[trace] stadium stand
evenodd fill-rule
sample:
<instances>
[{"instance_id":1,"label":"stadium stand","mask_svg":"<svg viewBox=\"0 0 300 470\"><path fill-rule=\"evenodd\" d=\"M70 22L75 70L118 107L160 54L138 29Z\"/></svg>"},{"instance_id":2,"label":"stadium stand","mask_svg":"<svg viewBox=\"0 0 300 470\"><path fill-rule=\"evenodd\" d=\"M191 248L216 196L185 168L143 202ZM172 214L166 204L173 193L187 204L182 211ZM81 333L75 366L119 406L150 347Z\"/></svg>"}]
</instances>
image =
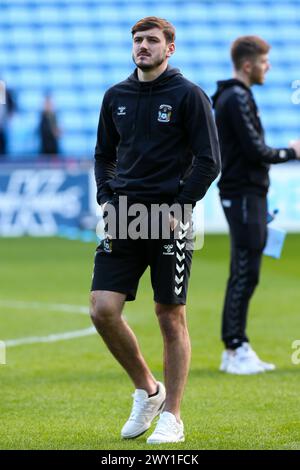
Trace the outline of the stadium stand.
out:
<instances>
[{"instance_id":1,"label":"stadium stand","mask_svg":"<svg viewBox=\"0 0 300 470\"><path fill-rule=\"evenodd\" d=\"M214 90L216 80L227 78L231 75L229 48L232 40L242 34L259 34L271 43L273 47L270 55L272 66L264 88L255 90L270 144L276 146L287 144L287 140L299 136L299 110L291 101L293 80L300 79L300 62L297 58L300 45L300 19L299 2L295 0L257 0L250 3L246 0L216 1L140 0L136 1L108 0L2 0L0 6L0 78L6 81L8 87L16 93L19 111L11 126L10 132L13 137L10 148L11 158L17 158L36 153L38 148L37 126L38 116L45 92L51 92L63 132L61 144L62 154L66 157L91 158L94 147L99 108L105 89L130 74L132 70L130 29L137 19L150 15L162 16L173 22L177 29L177 52L170 63L180 68L187 77L196 82L210 95Z\"/></svg>"}]
</instances>

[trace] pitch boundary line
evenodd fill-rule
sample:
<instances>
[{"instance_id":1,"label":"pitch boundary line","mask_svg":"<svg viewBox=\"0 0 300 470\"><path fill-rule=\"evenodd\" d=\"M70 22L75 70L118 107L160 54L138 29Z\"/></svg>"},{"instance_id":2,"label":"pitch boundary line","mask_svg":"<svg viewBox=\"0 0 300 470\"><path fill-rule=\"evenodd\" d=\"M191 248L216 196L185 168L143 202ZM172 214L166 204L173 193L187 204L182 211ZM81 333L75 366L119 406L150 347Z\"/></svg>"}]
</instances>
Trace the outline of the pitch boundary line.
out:
<instances>
[{"instance_id":1,"label":"pitch boundary line","mask_svg":"<svg viewBox=\"0 0 300 470\"><path fill-rule=\"evenodd\" d=\"M78 330L59 333L55 333L43 336L34 336L12 339L4 340L5 347L13 347L21 345L43 343L50 343L77 338L89 336L96 333L96 329L92 326L88 328ZM40 310L53 311L67 313L81 314L85 315L89 313L89 308L85 306L66 304L61 304L37 302L31 302L11 300L0 300L0 306L7 308Z\"/></svg>"},{"instance_id":2,"label":"pitch boundary line","mask_svg":"<svg viewBox=\"0 0 300 470\"><path fill-rule=\"evenodd\" d=\"M50 343L77 338L88 336L92 335L96 333L96 329L93 326L88 328L84 329L67 332L51 334L46 336L37 336L20 338L16 339L4 340L5 346L8 347L13 347L21 345L29 344L44 343Z\"/></svg>"},{"instance_id":3,"label":"pitch boundary line","mask_svg":"<svg viewBox=\"0 0 300 470\"><path fill-rule=\"evenodd\" d=\"M49 311L54 311L66 313L87 314L89 313L89 307L85 306L66 304L61 304L37 302L32 302L9 300L0 300L0 307L12 308L19 309L32 309L36 310L41 309Z\"/></svg>"}]
</instances>

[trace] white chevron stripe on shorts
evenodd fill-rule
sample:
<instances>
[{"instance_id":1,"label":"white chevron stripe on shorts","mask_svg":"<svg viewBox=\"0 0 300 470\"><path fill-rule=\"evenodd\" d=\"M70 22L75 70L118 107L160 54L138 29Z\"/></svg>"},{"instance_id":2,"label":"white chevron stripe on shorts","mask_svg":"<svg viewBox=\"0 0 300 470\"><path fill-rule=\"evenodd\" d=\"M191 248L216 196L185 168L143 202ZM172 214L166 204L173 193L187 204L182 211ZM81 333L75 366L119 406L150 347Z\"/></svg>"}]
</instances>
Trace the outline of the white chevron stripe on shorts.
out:
<instances>
[{"instance_id":1,"label":"white chevron stripe on shorts","mask_svg":"<svg viewBox=\"0 0 300 470\"><path fill-rule=\"evenodd\" d=\"M183 276L180 278L177 277L177 275L175 275L175 280L177 284L181 284L183 282L184 276Z\"/></svg>"},{"instance_id":2,"label":"white chevron stripe on shorts","mask_svg":"<svg viewBox=\"0 0 300 470\"><path fill-rule=\"evenodd\" d=\"M185 242L184 241L181 245L180 243L177 239L176 244L177 248L178 247L181 252L185 246Z\"/></svg>"},{"instance_id":3,"label":"white chevron stripe on shorts","mask_svg":"<svg viewBox=\"0 0 300 470\"><path fill-rule=\"evenodd\" d=\"M178 262L182 262L185 258L185 254L184 253L181 255L178 254L180 253L176 253L176 258L180 261Z\"/></svg>"},{"instance_id":4,"label":"white chevron stripe on shorts","mask_svg":"<svg viewBox=\"0 0 300 470\"><path fill-rule=\"evenodd\" d=\"M182 290L182 286L179 288L177 288L176 285L174 290L177 296L178 295L180 294Z\"/></svg>"}]
</instances>

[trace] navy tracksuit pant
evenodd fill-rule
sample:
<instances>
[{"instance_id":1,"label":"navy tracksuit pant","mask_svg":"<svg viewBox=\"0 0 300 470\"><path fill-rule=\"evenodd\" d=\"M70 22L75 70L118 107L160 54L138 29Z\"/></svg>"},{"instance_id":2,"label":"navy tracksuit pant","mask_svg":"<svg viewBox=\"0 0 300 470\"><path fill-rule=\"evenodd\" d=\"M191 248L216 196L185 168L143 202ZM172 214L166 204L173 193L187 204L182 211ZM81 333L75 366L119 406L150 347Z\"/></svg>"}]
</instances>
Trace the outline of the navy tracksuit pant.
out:
<instances>
[{"instance_id":1,"label":"navy tracksuit pant","mask_svg":"<svg viewBox=\"0 0 300 470\"><path fill-rule=\"evenodd\" d=\"M222 318L222 339L226 348L235 349L243 343L249 341L246 332L247 317L249 304L252 295L259 281L259 275L263 250L265 246L267 234L267 201L265 196L260 196L252 194L248 194L232 198L221 197L222 206L230 229L231 253L230 274L227 285Z\"/></svg>"}]
</instances>

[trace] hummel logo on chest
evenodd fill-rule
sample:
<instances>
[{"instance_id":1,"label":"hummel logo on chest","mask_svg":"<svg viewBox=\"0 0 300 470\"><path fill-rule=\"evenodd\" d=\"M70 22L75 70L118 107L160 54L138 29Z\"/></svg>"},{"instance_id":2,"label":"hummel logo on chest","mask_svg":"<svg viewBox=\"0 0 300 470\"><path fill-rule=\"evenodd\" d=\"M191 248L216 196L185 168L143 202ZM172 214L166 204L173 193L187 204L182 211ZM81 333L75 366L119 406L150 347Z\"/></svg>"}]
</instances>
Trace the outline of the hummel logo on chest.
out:
<instances>
[{"instance_id":1,"label":"hummel logo on chest","mask_svg":"<svg viewBox=\"0 0 300 470\"><path fill-rule=\"evenodd\" d=\"M117 114L118 116L122 115L126 115L126 106L120 106L119 105Z\"/></svg>"}]
</instances>

